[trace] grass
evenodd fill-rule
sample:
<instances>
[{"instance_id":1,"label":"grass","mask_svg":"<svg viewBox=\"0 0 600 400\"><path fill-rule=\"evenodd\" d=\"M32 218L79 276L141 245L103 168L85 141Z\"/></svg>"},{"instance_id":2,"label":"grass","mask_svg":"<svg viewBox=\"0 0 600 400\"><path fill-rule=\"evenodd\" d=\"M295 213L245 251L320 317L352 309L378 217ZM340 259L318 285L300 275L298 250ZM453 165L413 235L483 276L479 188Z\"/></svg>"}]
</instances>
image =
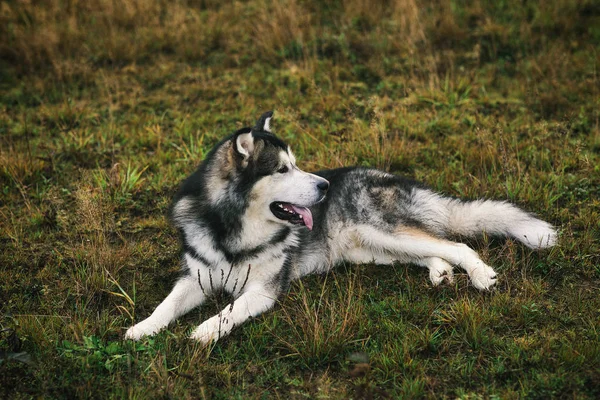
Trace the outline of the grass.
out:
<instances>
[{"instance_id":1,"label":"grass","mask_svg":"<svg viewBox=\"0 0 600 400\"><path fill-rule=\"evenodd\" d=\"M164 1L52 0L44 2L2 2L0 8L0 397L11 398L425 398L597 398L600 394L600 224L600 7L592 0L466 2L398 0L392 1ZM513 242L484 238L469 243L501 274L497 289L487 293L476 292L461 273L451 286L432 288L426 271L413 266L343 266L327 276L311 277L295 284L275 309L236 329L230 337L207 349L186 339L190 329L217 311L220 299L184 317L166 331L137 343L122 341L126 326L149 315L171 288L178 271L178 236L165 219L168 206L179 182L192 171L215 142L270 109L277 111L273 129L294 147L300 165L306 170L365 164L414 177L447 194L467 198L509 199L560 227L560 245L537 254Z\"/></svg>"}]
</instances>

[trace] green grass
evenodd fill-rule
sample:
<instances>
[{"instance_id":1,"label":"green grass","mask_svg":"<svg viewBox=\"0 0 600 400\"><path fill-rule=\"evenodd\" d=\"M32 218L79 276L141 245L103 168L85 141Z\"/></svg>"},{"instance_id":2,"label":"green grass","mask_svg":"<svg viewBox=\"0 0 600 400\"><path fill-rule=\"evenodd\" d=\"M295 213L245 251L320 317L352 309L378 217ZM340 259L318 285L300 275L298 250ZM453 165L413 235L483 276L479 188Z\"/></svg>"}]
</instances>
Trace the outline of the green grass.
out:
<instances>
[{"instance_id":1,"label":"green grass","mask_svg":"<svg viewBox=\"0 0 600 400\"><path fill-rule=\"evenodd\" d=\"M5 2L0 5L0 341L0 397L5 398L524 398L598 398L600 389L600 7L592 0L466 2L366 1L298 1L270 2L164 1L54 0L46 2ZM221 298L183 317L161 334L137 343L122 340L126 328L148 315L170 290L178 272L178 236L165 217L176 188L218 140L271 109L275 109L274 131L293 146L301 167L307 170L353 165L374 166L420 179L441 192L464 198L508 199L558 226L560 245L548 251L535 253L511 241L484 238L469 242L500 275L498 286L488 294L476 291L461 273L450 287L431 288L426 271L415 266L343 266L327 276L311 277L295 284L275 309L236 329L231 336L206 349L186 339L191 329L218 310Z\"/></svg>"}]
</instances>

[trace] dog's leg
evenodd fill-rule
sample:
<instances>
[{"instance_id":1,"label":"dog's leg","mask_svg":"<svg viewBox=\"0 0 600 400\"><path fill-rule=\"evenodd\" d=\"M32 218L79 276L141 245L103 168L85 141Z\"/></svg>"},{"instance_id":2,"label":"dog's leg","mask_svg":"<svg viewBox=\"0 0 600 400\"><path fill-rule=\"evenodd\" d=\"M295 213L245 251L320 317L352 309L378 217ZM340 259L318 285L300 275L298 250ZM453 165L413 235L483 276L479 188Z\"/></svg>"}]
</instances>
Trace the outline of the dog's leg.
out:
<instances>
[{"instance_id":1,"label":"dog's leg","mask_svg":"<svg viewBox=\"0 0 600 400\"><path fill-rule=\"evenodd\" d=\"M189 338L204 343L215 341L229 334L234 327L241 324L250 318L258 315L273 307L277 299L277 293L261 285L252 285L240 296L233 302L224 308L221 312L205 321L194 330Z\"/></svg>"},{"instance_id":2,"label":"dog's leg","mask_svg":"<svg viewBox=\"0 0 600 400\"><path fill-rule=\"evenodd\" d=\"M448 283L452 283L454 278L452 265L446 261L438 257L428 257L426 258L409 260L418 265L428 268L430 279L434 286L439 286L445 279ZM391 265L394 261L399 260L397 256L386 254L380 251L376 252L361 248L354 248L345 251L344 260L356 263L374 263L380 265Z\"/></svg>"},{"instance_id":3,"label":"dog's leg","mask_svg":"<svg viewBox=\"0 0 600 400\"><path fill-rule=\"evenodd\" d=\"M189 276L179 280L176 284L171 292L159 306L155 310L150 317L128 329L125 335L126 339L138 340L143 336L155 334L166 326L175 319L201 304L206 297L205 293L201 289L197 279Z\"/></svg>"},{"instance_id":4,"label":"dog's leg","mask_svg":"<svg viewBox=\"0 0 600 400\"><path fill-rule=\"evenodd\" d=\"M370 226L363 226L356 230L363 246L368 248L375 252L387 252L400 261L411 262L423 265L423 260L432 257L439 258L450 264L463 268L468 274L474 286L481 290L488 289L496 283L496 274L492 268L488 266L481 260L476 252L464 244L453 242L435 237L418 229L403 228L392 234L384 233ZM439 262L433 261L436 269L440 268L445 269ZM429 265L432 261L426 261Z\"/></svg>"}]
</instances>

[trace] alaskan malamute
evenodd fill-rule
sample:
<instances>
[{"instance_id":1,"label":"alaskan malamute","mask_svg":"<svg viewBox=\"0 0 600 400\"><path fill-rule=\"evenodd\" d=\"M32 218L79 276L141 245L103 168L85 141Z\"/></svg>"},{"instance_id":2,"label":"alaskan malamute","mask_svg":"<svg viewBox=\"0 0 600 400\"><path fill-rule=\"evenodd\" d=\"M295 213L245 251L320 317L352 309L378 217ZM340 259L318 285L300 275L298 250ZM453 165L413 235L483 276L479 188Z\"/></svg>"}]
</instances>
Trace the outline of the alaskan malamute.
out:
<instances>
[{"instance_id":1,"label":"alaskan malamute","mask_svg":"<svg viewBox=\"0 0 600 400\"><path fill-rule=\"evenodd\" d=\"M345 168L308 173L299 169L290 147L272 134L269 125L273 112L263 114L254 127L241 129L217 144L194 173L185 180L175 197L172 209L172 220L181 233L183 246L182 265L184 273L171 292L149 317L129 329L125 335L129 340L155 334L181 315L198 306L215 290L224 290L232 294L235 301L197 327L190 337L204 343L216 340L230 333L233 328L271 308L294 280L308 274L327 272L340 262L388 264L398 261L427 267L433 285L452 280L454 265L464 269L477 289L486 290L496 284L496 272L480 259L476 252L464 244L451 241L447 238L483 234L509 236L534 249L548 248L556 243L557 234L551 225L506 202L485 200L467 202L443 196L414 181L378 170L365 168Z\"/></svg>"}]
</instances>

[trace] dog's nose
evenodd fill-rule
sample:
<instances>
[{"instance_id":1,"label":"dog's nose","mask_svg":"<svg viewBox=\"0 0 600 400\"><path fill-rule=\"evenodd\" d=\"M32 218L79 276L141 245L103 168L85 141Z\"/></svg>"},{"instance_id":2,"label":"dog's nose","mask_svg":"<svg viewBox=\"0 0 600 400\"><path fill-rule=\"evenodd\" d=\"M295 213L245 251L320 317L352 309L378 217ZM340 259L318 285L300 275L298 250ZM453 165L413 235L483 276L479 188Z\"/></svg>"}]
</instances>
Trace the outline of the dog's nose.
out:
<instances>
[{"instance_id":1,"label":"dog's nose","mask_svg":"<svg viewBox=\"0 0 600 400\"><path fill-rule=\"evenodd\" d=\"M317 184L318 189L325 192L326 191L329 189L329 182L325 180Z\"/></svg>"}]
</instances>

